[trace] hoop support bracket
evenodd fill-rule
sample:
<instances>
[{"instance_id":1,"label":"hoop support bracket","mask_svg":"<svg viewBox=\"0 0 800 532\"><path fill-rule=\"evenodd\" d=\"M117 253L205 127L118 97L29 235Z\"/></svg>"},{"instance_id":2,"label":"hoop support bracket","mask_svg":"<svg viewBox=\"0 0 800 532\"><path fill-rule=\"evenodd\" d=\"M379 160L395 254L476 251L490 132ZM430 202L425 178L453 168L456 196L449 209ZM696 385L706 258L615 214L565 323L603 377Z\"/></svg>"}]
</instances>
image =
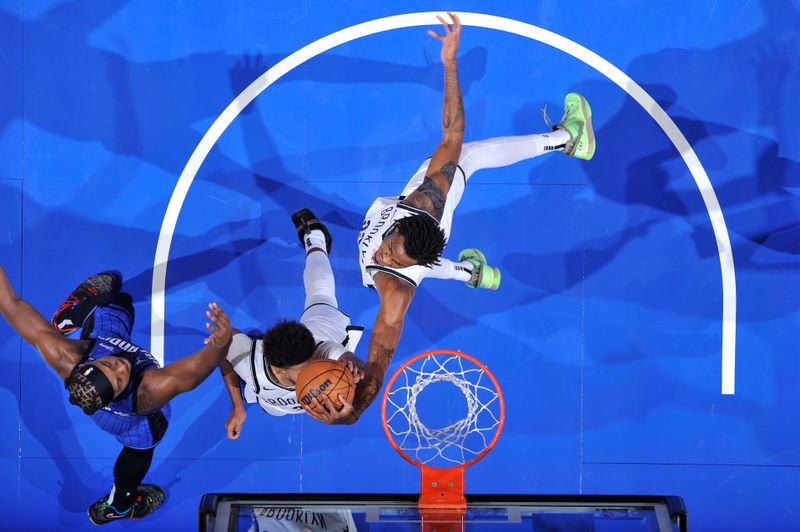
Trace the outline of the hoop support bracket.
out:
<instances>
[{"instance_id":1,"label":"hoop support bracket","mask_svg":"<svg viewBox=\"0 0 800 532\"><path fill-rule=\"evenodd\" d=\"M465 467L441 468L434 468L421 465L421 493L419 504L419 509L466 509L465 488Z\"/></svg>"},{"instance_id":2,"label":"hoop support bracket","mask_svg":"<svg viewBox=\"0 0 800 532\"><path fill-rule=\"evenodd\" d=\"M421 494L418 505L422 521L421 532L463 532L463 522L467 506L465 495L465 475L466 467L462 466L450 468L434 468L421 465Z\"/></svg>"}]
</instances>

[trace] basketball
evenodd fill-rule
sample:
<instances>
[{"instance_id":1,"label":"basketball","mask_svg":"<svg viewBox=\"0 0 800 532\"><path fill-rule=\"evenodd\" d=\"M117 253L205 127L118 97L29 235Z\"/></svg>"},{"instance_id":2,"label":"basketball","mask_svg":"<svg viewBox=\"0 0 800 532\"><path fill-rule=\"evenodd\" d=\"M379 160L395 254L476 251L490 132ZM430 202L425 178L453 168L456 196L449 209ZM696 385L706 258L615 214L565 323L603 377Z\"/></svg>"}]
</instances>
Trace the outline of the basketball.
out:
<instances>
[{"instance_id":1,"label":"basketball","mask_svg":"<svg viewBox=\"0 0 800 532\"><path fill-rule=\"evenodd\" d=\"M348 402L353 400L355 389L352 375L344 363L336 360L327 359L313 360L302 369L296 381L296 396L301 405L305 408L310 408L314 398L321 394L326 394L337 409L343 407L337 397L341 394Z\"/></svg>"}]
</instances>

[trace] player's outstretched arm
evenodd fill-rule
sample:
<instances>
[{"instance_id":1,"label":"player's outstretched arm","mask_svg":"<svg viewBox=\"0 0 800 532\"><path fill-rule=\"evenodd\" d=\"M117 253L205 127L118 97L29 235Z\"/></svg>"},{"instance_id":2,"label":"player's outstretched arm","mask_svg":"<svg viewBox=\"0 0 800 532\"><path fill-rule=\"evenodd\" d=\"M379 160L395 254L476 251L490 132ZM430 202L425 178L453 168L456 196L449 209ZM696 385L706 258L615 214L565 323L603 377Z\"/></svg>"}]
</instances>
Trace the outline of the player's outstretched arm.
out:
<instances>
[{"instance_id":1,"label":"player's outstretched arm","mask_svg":"<svg viewBox=\"0 0 800 532\"><path fill-rule=\"evenodd\" d=\"M448 13L453 25L448 24L441 16L437 17L442 23L444 30L444 36L429 29L428 34L442 42L441 56L444 66L444 98L442 116L443 138L433 155L425 178L422 184L403 201L408 204L429 212L437 219L441 219L445 200L453 180L461 152L465 125L465 117L462 96L458 76L456 56L460 39L461 25L459 18L453 13Z\"/></svg>"},{"instance_id":2,"label":"player's outstretched arm","mask_svg":"<svg viewBox=\"0 0 800 532\"><path fill-rule=\"evenodd\" d=\"M376 288L381 298L380 308L371 334L366 365L363 378L357 387L353 404L356 420L372 402L380 391L385 375L400 339L406 313L415 289L410 285L396 278L384 273L377 273L374 278Z\"/></svg>"},{"instance_id":3,"label":"player's outstretched arm","mask_svg":"<svg viewBox=\"0 0 800 532\"><path fill-rule=\"evenodd\" d=\"M206 314L210 322L205 325L213 333L205 340L206 346L195 353L170 364L161 369L148 371L143 376L138 389L137 406L139 413L146 414L159 409L177 395L192 390L205 380L224 359L231 341L233 333L229 317L216 303L211 303Z\"/></svg>"},{"instance_id":4,"label":"player's outstretched arm","mask_svg":"<svg viewBox=\"0 0 800 532\"><path fill-rule=\"evenodd\" d=\"M231 412L225 424L226 428L227 437L232 440L236 439L240 436L242 427L246 418L246 413L241 394L241 380L231 364L227 360L223 360L220 366L220 369L226 389L231 400L232 406Z\"/></svg>"},{"instance_id":5,"label":"player's outstretched arm","mask_svg":"<svg viewBox=\"0 0 800 532\"><path fill-rule=\"evenodd\" d=\"M19 297L11 286L4 269L0 266L0 313L7 322L21 335L23 339L38 350L48 365L64 380L68 377L75 366L80 360L82 351L80 347L81 341L70 340L64 337L38 312L30 305Z\"/></svg>"}]
</instances>

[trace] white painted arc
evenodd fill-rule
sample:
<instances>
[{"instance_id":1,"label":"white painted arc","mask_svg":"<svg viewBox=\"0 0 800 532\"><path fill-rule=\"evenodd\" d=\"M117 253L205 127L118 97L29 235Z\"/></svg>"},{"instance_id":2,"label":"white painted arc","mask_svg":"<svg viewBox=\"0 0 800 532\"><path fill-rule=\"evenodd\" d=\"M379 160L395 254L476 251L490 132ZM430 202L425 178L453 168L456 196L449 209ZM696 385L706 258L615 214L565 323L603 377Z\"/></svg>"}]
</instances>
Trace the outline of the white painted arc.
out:
<instances>
[{"instance_id":1,"label":"white painted arc","mask_svg":"<svg viewBox=\"0 0 800 532\"><path fill-rule=\"evenodd\" d=\"M615 83L634 99L659 125L677 149L694 179L704 201L716 239L720 262L723 294L721 394L732 395L735 391L736 285L734 264L728 231L721 208L708 176L690 144L674 122L653 98L620 69L590 50L564 37L539 27L512 19L477 13L458 13L463 24L511 33L538 41L563 51L590 66ZM177 182L166 211L159 236L154 263L152 286L151 351L163 362L164 344L166 268L173 235L184 200L201 165L222 134L243 109L257 96L281 77L308 60L337 46L366 36L395 29L419 26L438 25L437 12L424 12L392 16L355 25L321 38L293 53L268 70L237 96L215 121L203 137L191 156Z\"/></svg>"}]
</instances>

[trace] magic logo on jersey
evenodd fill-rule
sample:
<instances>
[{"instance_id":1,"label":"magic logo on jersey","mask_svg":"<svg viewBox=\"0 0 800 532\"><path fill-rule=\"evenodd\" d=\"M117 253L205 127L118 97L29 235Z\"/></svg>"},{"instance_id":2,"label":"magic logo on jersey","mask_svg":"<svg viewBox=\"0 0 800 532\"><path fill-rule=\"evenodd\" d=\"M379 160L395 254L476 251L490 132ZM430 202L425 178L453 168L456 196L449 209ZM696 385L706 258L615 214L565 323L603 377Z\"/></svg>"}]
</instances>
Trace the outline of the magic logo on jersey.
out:
<instances>
[{"instance_id":1,"label":"magic logo on jersey","mask_svg":"<svg viewBox=\"0 0 800 532\"><path fill-rule=\"evenodd\" d=\"M160 365L152 354L137 346L120 338L97 337L99 339L131 355L136 355L130 358L130 361L138 366L144 365L148 366L152 364L159 368ZM100 346L108 350L112 350L108 345L100 344Z\"/></svg>"}]
</instances>

